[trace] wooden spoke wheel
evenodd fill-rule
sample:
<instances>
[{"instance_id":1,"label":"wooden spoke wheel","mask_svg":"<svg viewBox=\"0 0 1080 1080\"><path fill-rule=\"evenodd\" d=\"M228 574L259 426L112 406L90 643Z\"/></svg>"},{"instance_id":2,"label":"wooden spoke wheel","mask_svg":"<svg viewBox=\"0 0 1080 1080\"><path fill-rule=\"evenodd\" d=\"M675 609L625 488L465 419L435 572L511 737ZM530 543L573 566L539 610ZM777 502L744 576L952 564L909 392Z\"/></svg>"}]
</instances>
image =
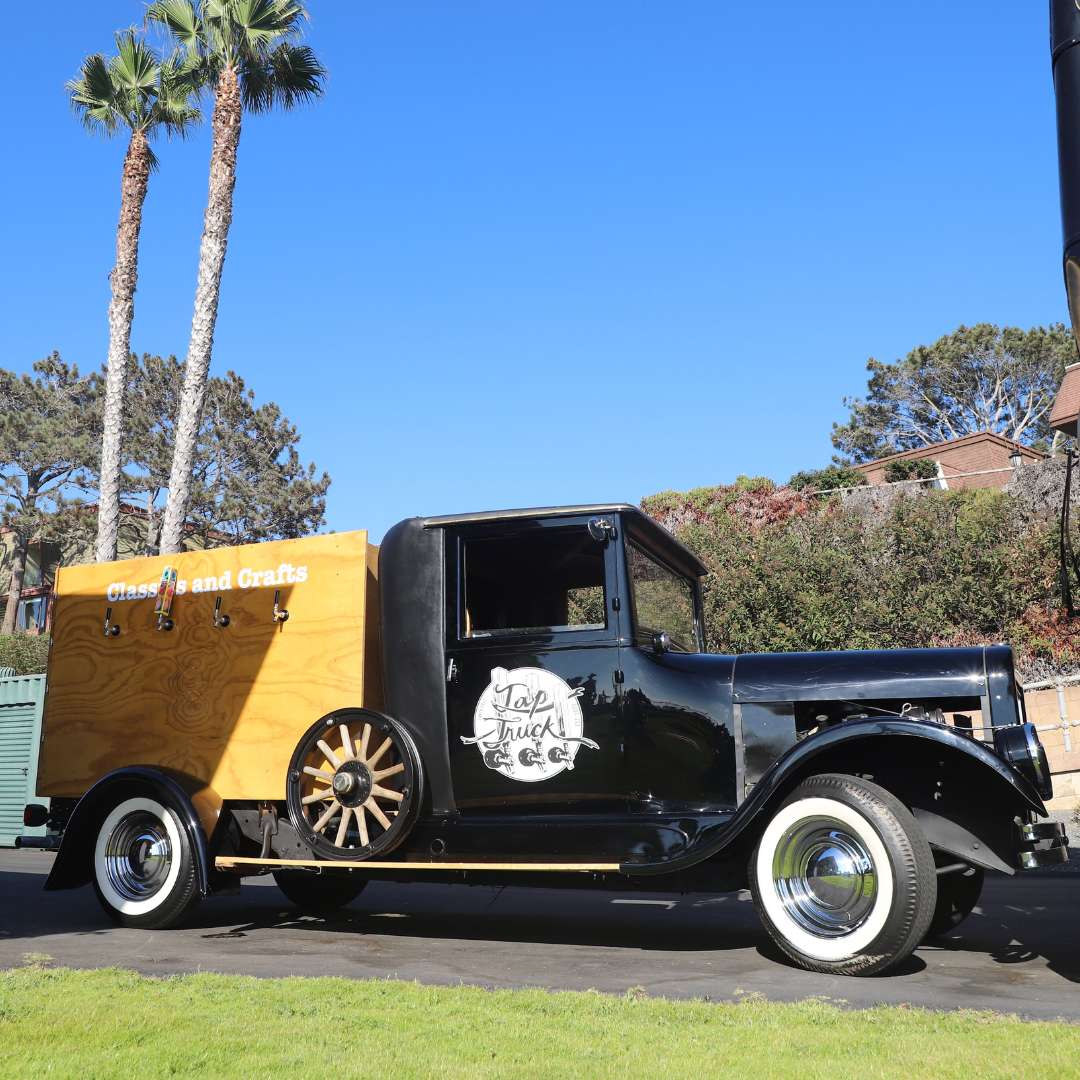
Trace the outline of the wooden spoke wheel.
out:
<instances>
[{"instance_id":1,"label":"wooden spoke wheel","mask_svg":"<svg viewBox=\"0 0 1080 1080\"><path fill-rule=\"evenodd\" d=\"M398 723L380 713L360 708L339 710L321 719L306 732L294 752L287 779L287 800L290 817L299 834L317 854L330 859L361 860L391 851L406 837L418 813L422 797L422 777L419 758L411 737Z\"/></svg>"}]
</instances>

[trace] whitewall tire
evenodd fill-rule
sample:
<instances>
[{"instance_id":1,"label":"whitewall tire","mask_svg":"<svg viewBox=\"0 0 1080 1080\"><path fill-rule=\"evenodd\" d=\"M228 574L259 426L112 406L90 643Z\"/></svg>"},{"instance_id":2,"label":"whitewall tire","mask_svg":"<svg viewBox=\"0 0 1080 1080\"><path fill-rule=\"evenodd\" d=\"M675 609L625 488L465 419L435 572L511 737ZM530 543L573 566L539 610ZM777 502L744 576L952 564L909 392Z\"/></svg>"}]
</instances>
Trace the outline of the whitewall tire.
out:
<instances>
[{"instance_id":1,"label":"whitewall tire","mask_svg":"<svg viewBox=\"0 0 1080 1080\"><path fill-rule=\"evenodd\" d=\"M833 774L814 777L800 785L777 810L763 832L750 864L751 889L761 921L783 951L802 966L814 971L864 975L878 973L903 961L926 935L935 907L938 884L931 850L912 814L890 793L876 784L850 776Z\"/></svg>"},{"instance_id":2,"label":"whitewall tire","mask_svg":"<svg viewBox=\"0 0 1080 1080\"><path fill-rule=\"evenodd\" d=\"M174 812L155 800L147 798L128 798L112 808L98 828L93 857L93 882L98 899L107 913L120 925L148 929L161 929L177 926L199 902L194 859L191 842L182 824Z\"/></svg>"}]
</instances>

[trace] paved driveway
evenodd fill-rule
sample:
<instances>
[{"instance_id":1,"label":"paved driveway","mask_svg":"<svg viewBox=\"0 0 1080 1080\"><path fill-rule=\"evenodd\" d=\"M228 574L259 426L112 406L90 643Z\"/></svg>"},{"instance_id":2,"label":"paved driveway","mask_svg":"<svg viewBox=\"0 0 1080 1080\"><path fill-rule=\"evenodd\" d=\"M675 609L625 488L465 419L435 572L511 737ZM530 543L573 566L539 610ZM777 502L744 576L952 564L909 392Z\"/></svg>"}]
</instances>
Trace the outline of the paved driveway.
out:
<instances>
[{"instance_id":1,"label":"paved driveway","mask_svg":"<svg viewBox=\"0 0 1080 1080\"><path fill-rule=\"evenodd\" d=\"M933 1008L989 1008L1030 1017L1080 1019L1080 872L988 879L977 911L949 938L921 948L899 973L866 979L820 976L790 966L771 945L746 894L676 897L654 894L372 883L356 901L330 920L300 915L268 879L244 887L240 896L210 899L199 907L189 928L156 933L119 929L106 919L90 889L45 894L41 888L53 856L44 853L4 850L0 852L0 969L20 966L31 953L46 953L59 965L88 968L119 965L152 975L206 970L263 976L314 975L415 979L428 983L599 990L618 994L638 985L654 996L730 999L756 991L775 1001L826 997L856 1006L905 1002Z\"/></svg>"}]
</instances>

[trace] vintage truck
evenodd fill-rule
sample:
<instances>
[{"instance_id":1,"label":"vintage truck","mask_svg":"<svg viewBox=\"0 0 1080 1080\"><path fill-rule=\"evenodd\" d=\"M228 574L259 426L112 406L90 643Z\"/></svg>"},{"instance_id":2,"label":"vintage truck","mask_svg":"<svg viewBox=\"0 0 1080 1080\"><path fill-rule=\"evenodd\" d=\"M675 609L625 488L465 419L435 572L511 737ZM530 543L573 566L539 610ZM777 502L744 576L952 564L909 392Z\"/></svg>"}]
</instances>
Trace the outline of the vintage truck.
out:
<instances>
[{"instance_id":1,"label":"vintage truck","mask_svg":"<svg viewBox=\"0 0 1080 1080\"><path fill-rule=\"evenodd\" d=\"M1009 647L727 656L704 653L701 581L706 569L690 549L630 505L603 504L410 519L393 526L378 549L356 532L60 570L36 792L52 805L27 807L27 823L47 823L63 836L47 890L93 885L108 915L130 927L178 926L203 897L236 891L243 875L272 873L285 895L304 908L324 912L350 902L371 879L679 892L751 889L761 920L784 953L812 970L867 975L900 963L924 938L956 926L977 902L985 869L1008 874L1068 859L1061 825L1041 820L1052 789L1046 757L1024 709Z\"/></svg>"}]
</instances>

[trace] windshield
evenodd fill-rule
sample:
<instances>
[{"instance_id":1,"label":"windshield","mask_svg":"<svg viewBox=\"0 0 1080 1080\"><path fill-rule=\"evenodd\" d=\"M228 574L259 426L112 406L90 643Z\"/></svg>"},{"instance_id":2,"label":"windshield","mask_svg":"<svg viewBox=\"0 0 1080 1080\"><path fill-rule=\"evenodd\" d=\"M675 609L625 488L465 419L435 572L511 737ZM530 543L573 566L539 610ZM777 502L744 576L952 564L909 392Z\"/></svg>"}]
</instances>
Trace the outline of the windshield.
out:
<instances>
[{"instance_id":1,"label":"windshield","mask_svg":"<svg viewBox=\"0 0 1080 1080\"><path fill-rule=\"evenodd\" d=\"M690 581L661 564L631 542L626 544L635 618L635 636L650 639L654 633L667 632L674 648L684 652L696 652L696 646L693 591Z\"/></svg>"}]
</instances>

